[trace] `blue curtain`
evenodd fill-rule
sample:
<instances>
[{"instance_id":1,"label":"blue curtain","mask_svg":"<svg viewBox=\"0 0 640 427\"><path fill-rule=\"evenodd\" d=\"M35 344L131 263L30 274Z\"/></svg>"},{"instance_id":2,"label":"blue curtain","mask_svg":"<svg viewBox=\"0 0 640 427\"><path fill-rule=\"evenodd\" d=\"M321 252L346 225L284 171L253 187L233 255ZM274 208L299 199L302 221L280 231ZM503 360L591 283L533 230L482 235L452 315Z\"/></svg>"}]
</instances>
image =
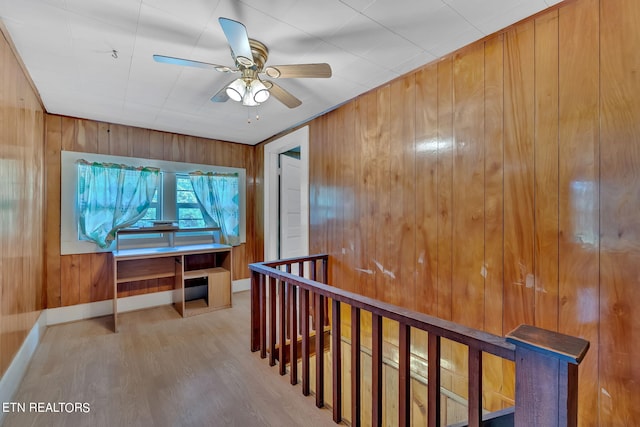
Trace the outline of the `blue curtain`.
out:
<instances>
[{"instance_id":1,"label":"blue curtain","mask_svg":"<svg viewBox=\"0 0 640 427\"><path fill-rule=\"evenodd\" d=\"M197 200L205 222L210 227L219 227L221 230L221 239L222 243L234 245L240 243L239 228L240 221L239 214L239 191L238 184L239 180L237 174L222 174L212 173L194 172L189 174L191 183Z\"/></svg>"},{"instance_id":2,"label":"blue curtain","mask_svg":"<svg viewBox=\"0 0 640 427\"><path fill-rule=\"evenodd\" d=\"M150 204L159 185L159 169L146 167L138 168L123 165L107 163L90 163L83 160L78 160L78 188L79 230L80 235L95 243L102 248L107 248L115 238L116 231L134 224L143 217Z\"/></svg>"}]
</instances>

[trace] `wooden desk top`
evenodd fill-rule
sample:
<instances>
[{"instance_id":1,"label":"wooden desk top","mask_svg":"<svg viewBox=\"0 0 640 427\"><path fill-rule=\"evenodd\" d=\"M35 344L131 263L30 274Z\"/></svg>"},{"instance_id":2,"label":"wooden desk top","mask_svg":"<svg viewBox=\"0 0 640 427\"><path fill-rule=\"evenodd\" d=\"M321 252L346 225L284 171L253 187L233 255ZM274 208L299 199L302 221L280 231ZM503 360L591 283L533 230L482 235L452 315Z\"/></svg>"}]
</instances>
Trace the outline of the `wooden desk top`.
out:
<instances>
[{"instance_id":1,"label":"wooden desk top","mask_svg":"<svg viewBox=\"0 0 640 427\"><path fill-rule=\"evenodd\" d=\"M230 251L232 246L215 243L208 244L188 245L168 247L159 247L141 248L117 250L112 252L113 258L116 260L137 259L150 258L165 257L177 255L184 255L205 253Z\"/></svg>"}]
</instances>

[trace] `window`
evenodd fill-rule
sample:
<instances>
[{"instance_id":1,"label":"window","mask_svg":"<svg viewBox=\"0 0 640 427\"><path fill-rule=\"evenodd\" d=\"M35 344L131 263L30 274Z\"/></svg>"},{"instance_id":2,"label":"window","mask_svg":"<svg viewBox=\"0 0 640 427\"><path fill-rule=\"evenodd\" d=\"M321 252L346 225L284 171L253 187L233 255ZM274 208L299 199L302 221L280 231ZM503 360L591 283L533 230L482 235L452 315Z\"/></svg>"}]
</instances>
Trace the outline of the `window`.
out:
<instances>
[{"instance_id":1,"label":"window","mask_svg":"<svg viewBox=\"0 0 640 427\"><path fill-rule=\"evenodd\" d=\"M195 171L201 171L206 174L220 175L231 181L235 196L228 197L233 205L225 210L233 213L225 215L227 228L233 231L234 238L229 241L230 245L246 242L246 204L246 171L240 168L236 168L155 160L63 151L61 166L61 254L69 254L99 252L113 250L114 246L102 249L92 242L80 239L78 228L79 207L77 190L78 178L76 163L80 158L90 162L98 162L124 164L136 167L148 166L160 169L160 184L144 217L136 222L132 227L143 227L152 226L154 220L175 220L181 228L200 228L207 227L207 218L204 218L188 174ZM131 245L148 247L166 244L166 236L155 234L146 234L123 236L124 247ZM211 241L211 232L206 233L177 233L176 244L206 243Z\"/></svg>"},{"instance_id":2,"label":"window","mask_svg":"<svg viewBox=\"0 0 640 427\"><path fill-rule=\"evenodd\" d=\"M176 209L177 213L176 217L180 228L201 228L206 227L205 221L204 219L190 180L189 175L183 174L185 175L176 175Z\"/></svg>"}]
</instances>

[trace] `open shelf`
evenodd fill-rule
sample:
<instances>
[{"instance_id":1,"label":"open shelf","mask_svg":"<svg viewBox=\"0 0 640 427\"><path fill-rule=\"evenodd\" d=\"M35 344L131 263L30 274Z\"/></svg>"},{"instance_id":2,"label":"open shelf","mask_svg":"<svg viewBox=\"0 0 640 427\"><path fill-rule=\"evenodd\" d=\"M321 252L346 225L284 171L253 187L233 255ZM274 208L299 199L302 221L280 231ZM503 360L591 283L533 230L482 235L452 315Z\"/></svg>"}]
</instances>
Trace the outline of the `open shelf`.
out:
<instances>
[{"instance_id":1,"label":"open shelf","mask_svg":"<svg viewBox=\"0 0 640 427\"><path fill-rule=\"evenodd\" d=\"M159 247L118 250L112 253L114 262L113 269L114 298L113 296L114 330L117 331L118 295L118 284L164 278L173 278L174 283L173 290L174 307L184 317L224 308L231 307L231 246L213 243L170 247Z\"/></svg>"},{"instance_id":2,"label":"open shelf","mask_svg":"<svg viewBox=\"0 0 640 427\"><path fill-rule=\"evenodd\" d=\"M169 262L164 258L147 258L149 259L123 260L117 263L117 275L116 282L120 283L170 277L175 277L175 267L173 262Z\"/></svg>"},{"instance_id":3,"label":"open shelf","mask_svg":"<svg viewBox=\"0 0 640 427\"><path fill-rule=\"evenodd\" d=\"M183 278L185 288L188 288L187 281L201 279L205 279L206 297L189 300L184 300L184 316L189 316L207 311L230 307L231 305L231 282L230 271L221 267L212 267L193 270L184 271Z\"/></svg>"}]
</instances>

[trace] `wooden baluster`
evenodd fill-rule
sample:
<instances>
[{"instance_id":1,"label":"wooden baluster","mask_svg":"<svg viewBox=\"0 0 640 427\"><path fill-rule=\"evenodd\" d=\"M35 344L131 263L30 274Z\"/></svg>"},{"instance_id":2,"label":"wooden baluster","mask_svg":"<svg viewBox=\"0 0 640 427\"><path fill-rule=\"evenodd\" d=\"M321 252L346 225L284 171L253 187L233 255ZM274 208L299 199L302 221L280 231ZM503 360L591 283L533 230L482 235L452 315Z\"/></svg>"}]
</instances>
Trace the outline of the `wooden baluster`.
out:
<instances>
[{"instance_id":1,"label":"wooden baluster","mask_svg":"<svg viewBox=\"0 0 640 427\"><path fill-rule=\"evenodd\" d=\"M441 337L433 333L429 332L428 337L428 427L440 427L440 421L441 403L440 398L441 374L440 364L441 348Z\"/></svg>"},{"instance_id":2,"label":"wooden baluster","mask_svg":"<svg viewBox=\"0 0 640 427\"><path fill-rule=\"evenodd\" d=\"M266 358L266 352L267 348L266 341L266 284L265 282L266 278L264 275L260 275L258 284L259 288L259 310L260 332L260 356L262 359Z\"/></svg>"},{"instance_id":3,"label":"wooden baluster","mask_svg":"<svg viewBox=\"0 0 640 427\"><path fill-rule=\"evenodd\" d=\"M322 258L322 279L323 277L322 283L324 284L328 284L328 258L324 258L323 260ZM325 297L323 308L323 316L325 320L324 326L329 326L328 309L328 301Z\"/></svg>"},{"instance_id":4,"label":"wooden baluster","mask_svg":"<svg viewBox=\"0 0 640 427\"><path fill-rule=\"evenodd\" d=\"M310 378L309 361L310 354L309 343L309 291L306 289L301 289L300 295L301 301L300 305L302 318L301 320L302 348L302 391L303 395L308 396L310 393L310 386L309 382Z\"/></svg>"},{"instance_id":5,"label":"wooden baluster","mask_svg":"<svg viewBox=\"0 0 640 427\"><path fill-rule=\"evenodd\" d=\"M341 346L341 329L340 302L334 299L332 302L332 372L333 382L332 386L333 392L333 420L337 423L341 422L342 418L342 391Z\"/></svg>"},{"instance_id":6,"label":"wooden baluster","mask_svg":"<svg viewBox=\"0 0 640 427\"><path fill-rule=\"evenodd\" d=\"M482 351L469 346L468 351L468 426L480 426L482 419Z\"/></svg>"},{"instance_id":7,"label":"wooden baluster","mask_svg":"<svg viewBox=\"0 0 640 427\"><path fill-rule=\"evenodd\" d=\"M302 311L299 307L298 313L299 317L298 322L298 334L301 334L302 322ZM299 275L304 278L304 264L305 263L301 262L298 265ZM301 302L302 292L298 292L298 307L302 306L301 305Z\"/></svg>"},{"instance_id":8,"label":"wooden baluster","mask_svg":"<svg viewBox=\"0 0 640 427\"><path fill-rule=\"evenodd\" d=\"M274 367L275 363L276 343L276 327L277 323L276 316L276 304L277 300L276 287L276 278L270 276L269 295L269 346L270 350L269 357L269 365Z\"/></svg>"},{"instance_id":9,"label":"wooden baluster","mask_svg":"<svg viewBox=\"0 0 640 427\"><path fill-rule=\"evenodd\" d=\"M250 297L251 301L250 318L251 327L250 340L250 350L253 352L259 350L260 343L259 334L260 327L259 320L259 306L258 283L262 275L252 271L251 278Z\"/></svg>"},{"instance_id":10,"label":"wooden baluster","mask_svg":"<svg viewBox=\"0 0 640 427\"><path fill-rule=\"evenodd\" d=\"M290 365L290 383L293 385L297 384L297 324L297 300L296 295L297 287L290 284L288 284L288 295L290 315L289 317L290 323L290 359L289 357Z\"/></svg>"},{"instance_id":11,"label":"wooden baluster","mask_svg":"<svg viewBox=\"0 0 640 427\"><path fill-rule=\"evenodd\" d=\"M328 284L329 280L328 279L328 258L323 258L322 261L322 283L324 284Z\"/></svg>"},{"instance_id":12,"label":"wooden baluster","mask_svg":"<svg viewBox=\"0 0 640 427\"><path fill-rule=\"evenodd\" d=\"M286 373L285 353L286 335L286 303L285 284L283 281L279 281L279 305L278 309L279 313L279 371L280 375L285 375Z\"/></svg>"},{"instance_id":13,"label":"wooden baluster","mask_svg":"<svg viewBox=\"0 0 640 427\"><path fill-rule=\"evenodd\" d=\"M382 362L382 316L372 313L372 425L378 427L382 426L382 391L382 375L383 371Z\"/></svg>"},{"instance_id":14,"label":"wooden baluster","mask_svg":"<svg viewBox=\"0 0 640 427\"><path fill-rule=\"evenodd\" d=\"M360 309L355 307L351 307L351 335L352 339L351 350L351 392L352 418L351 425L354 427L359 427L361 423L360 406L361 408L361 366L360 347L361 343L360 326Z\"/></svg>"},{"instance_id":15,"label":"wooden baluster","mask_svg":"<svg viewBox=\"0 0 640 427\"><path fill-rule=\"evenodd\" d=\"M316 319L315 323L316 329L316 342L315 346L316 354L316 407L324 407L324 325L324 314L323 307L325 303L325 297L322 295L316 294Z\"/></svg>"},{"instance_id":16,"label":"wooden baluster","mask_svg":"<svg viewBox=\"0 0 640 427\"><path fill-rule=\"evenodd\" d=\"M312 295L313 302L311 308L311 316L312 318L311 327L315 332L315 324L316 324L315 320L316 316L315 315L315 311L317 295L314 292ZM317 264L316 260L312 260L311 263L311 270L310 272L311 280L316 281L317 273Z\"/></svg>"},{"instance_id":17,"label":"wooden baluster","mask_svg":"<svg viewBox=\"0 0 640 427\"><path fill-rule=\"evenodd\" d=\"M410 415L411 406L410 405L410 361L411 331L410 326L400 323L399 328L399 391L398 395L399 403L399 426L409 426L411 420Z\"/></svg>"},{"instance_id":18,"label":"wooden baluster","mask_svg":"<svg viewBox=\"0 0 640 427\"><path fill-rule=\"evenodd\" d=\"M292 332L290 329L290 321L289 317L290 315L290 311L291 310L287 309L285 314L286 318L286 337L287 339L291 339ZM285 267L285 272L287 273L291 273L291 264L286 264ZM289 289L289 285L285 287L287 293L288 293ZM289 301L289 295L287 294L287 301Z\"/></svg>"}]
</instances>

